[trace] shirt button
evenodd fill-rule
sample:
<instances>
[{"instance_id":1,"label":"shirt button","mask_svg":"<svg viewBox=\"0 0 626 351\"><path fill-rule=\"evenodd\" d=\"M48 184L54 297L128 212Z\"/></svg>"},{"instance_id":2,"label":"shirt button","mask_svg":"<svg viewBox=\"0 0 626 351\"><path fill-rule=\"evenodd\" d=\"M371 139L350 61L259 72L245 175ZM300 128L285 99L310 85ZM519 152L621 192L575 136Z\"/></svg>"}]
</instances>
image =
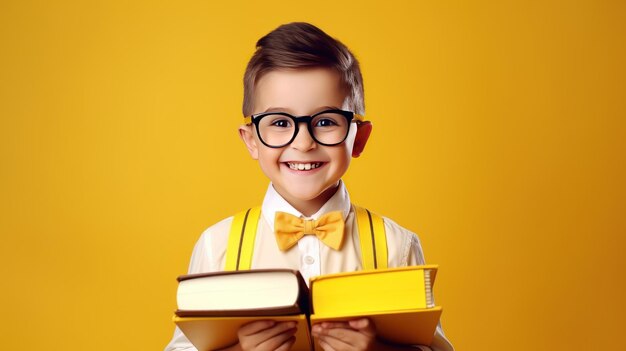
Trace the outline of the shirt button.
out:
<instances>
[{"instance_id":1,"label":"shirt button","mask_svg":"<svg viewBox=\"0 0 626 351\"><path fill-rule=\"evenodd\" d=\"M316 260L312 257L307 255L307 256L304 257L304 262L308 265L312 265L315 261Z\"/></svg>"}]
</instances>

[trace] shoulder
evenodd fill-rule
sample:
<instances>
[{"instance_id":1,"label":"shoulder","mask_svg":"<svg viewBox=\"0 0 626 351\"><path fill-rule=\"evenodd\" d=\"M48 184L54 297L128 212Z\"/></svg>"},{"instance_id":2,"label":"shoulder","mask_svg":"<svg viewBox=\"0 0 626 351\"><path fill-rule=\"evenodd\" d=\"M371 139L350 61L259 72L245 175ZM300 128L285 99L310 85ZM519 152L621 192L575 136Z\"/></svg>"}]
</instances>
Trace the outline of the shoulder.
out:
<instances>
[{"instance_id":1,"label":"shoulder","mask_svg":"<svg viewBox=\"0 0 626 351\"><path fill-rule=\"evenodd\" d=\"M402 240L415 241L419 244L419 238L417 234L410 230L398 224L398 223L387 217L381 216L383 220L384 225L388 238L398 240Z\"/></svg>"},{"instance_id":2,"label":"shoulder","mask_svg":"<svg viewBox=\"0 0 626 351\"><path fill-rule=\"evenodd\" d=\"M241 211L229 217L225 218L209 227L201 234L199 241L206 242L211 242L218 246L222 244L226 244L233 224L236 218L240 219L239 220L236 225L245 226L245 221L249 222L252 215L248 215L252 209L257 209L256 207Z\"/></svg>"},{"instance_id":3,"label":"shoulder","mask_svg":"<svg viewBox=\"0 0 626 351\"><path fill-rule=\"evenodd\" d=\"M229 217L225 218L205 229L201 235L201 237L216 236L224 235L224 233L228 236L234 217L233 215Z\"/></svg>"},{"instance_id":4,"label":"shoulder","mask_svg":"<svg viewBox=\"0 0 626 351\"><path fill-rule=\"evenodd\" d=\"M203 231L195 245L193 251L189 268L189 273L199 273L220 270L223 262L228 241L228 237L234 216L230 216L212 225Z\"/></svg>"},{"instance_id":5,"label":"shoulder","mask_svg":"<svg viewBox=\"0 0 626 351\"><path fill-rule=\"evenodd\" d=\"M424 259L420 240L417 234L410 230L400 225L391 219L387 217L382 216L386 233L389 261L389 266L402 266L420 264L424 264Z\"/></svg>"}]
</instances>

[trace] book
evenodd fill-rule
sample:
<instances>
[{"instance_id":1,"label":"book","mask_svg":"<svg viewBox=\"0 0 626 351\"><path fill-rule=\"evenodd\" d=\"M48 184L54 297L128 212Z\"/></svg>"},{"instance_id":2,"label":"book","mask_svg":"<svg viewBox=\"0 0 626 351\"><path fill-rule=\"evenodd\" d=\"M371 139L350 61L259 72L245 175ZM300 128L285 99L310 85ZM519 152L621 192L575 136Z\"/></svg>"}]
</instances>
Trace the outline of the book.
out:
<instances>
[{"instance_id":1,"label":"book","mask_svg":"<svg viewBox=\"0 0 626 351\"><path fill-rule=\"evenodd\" d=\"M433 285L437 270L436 265L425 265L332 274L315 277L310 279L312 313L310 317L311 324L327 321L351 319L361 317L368 317L373 321L379 338L393 343L413 345L430 345L442 311L441 306L435 306L433 296Z\"/></svg>"},{"instance_id":2,"label":"book","mask_svg":"<svg viewBox=\"0 0 626 351\"><path fill-rule=\"evenodd\" d=\"M432 292L437 266L427 265L330 274L311 278L309 290L299 272L285 269L235 271L179 276L178 307L173 320L199 351L220 349L238 343L237 332L242 325L258 320L297 321L296 343L292 351L320 350L319 345L313 345L309 325L326 321L348 320L360 317L370 317L376 326L378 337L389 342L411 345L430 345L442 311L441 306L435 306Z\"/></svg>"},{"instance_id":3,"label":"book","mask_svg":"<svg viewBox=\"0 0 626 351\"><path fill-rule=\"evenodd\" d=\"M177 297L178 308L175 312L173 320L189 340L199 351L216 350L236 344L238 340L237 334L240 326L258 320L297 321L296 341L292 350L311 350L312 344L308 319L309 295L307 286L299 272L286 269L265 269L261 270L229 271L180 276Z\"/></svg>"},{"instance_id":4,"label":"book","mask_svg":"<svg viewBox=\"0 0 626 351\"><path fill-rule=\"evenodd\" d=\"M176 315L183 317L208 315L215 316L277 315L290 315L308 312L308 289L301 275L298 271L286 269L258 269L256 270L227 271L178 276L177 304L178 308Z\"/></svg>"}]
</instances>

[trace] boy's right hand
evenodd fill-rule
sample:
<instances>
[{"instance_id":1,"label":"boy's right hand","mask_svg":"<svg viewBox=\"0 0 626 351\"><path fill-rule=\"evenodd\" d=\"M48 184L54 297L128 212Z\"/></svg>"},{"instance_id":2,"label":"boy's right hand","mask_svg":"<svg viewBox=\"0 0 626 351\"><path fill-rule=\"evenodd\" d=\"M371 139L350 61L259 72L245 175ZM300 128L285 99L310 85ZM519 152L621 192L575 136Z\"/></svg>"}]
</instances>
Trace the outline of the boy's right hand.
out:
<instances>
[{"instance_id":1,"label":"boy's right hand","mask_svg":"<svg viewBox=\"0 0 626 351\"><path fill-rule=\"evenodd\" d=\"M242 350L247 351L253 350L256 351L264 351L268 350L285 351L290 350L295 341L296 323L292 321L286 322L278 322L267 320L265 321L258 321L252 322L241 327L238 332L239 346Z\"/></svg>"}]
</instances>

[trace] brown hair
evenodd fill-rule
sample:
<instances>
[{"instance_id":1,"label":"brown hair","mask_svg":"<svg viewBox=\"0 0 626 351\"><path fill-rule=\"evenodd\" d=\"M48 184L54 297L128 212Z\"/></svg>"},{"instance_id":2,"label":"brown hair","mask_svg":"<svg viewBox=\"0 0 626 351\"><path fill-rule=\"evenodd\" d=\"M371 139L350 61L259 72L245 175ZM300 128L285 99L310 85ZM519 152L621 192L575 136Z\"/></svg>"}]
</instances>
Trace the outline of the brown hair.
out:
<instances>
[{"instance_id":1,"label":"brown hair","mask_svg":"<svg viewBox=\"0 0 626 351\"><path fill-rule=\"evenodd\" d=\"M362 77L358 62L346 46L313 25L301 22L283 24L257 41L255 52L248 64L244 76L244 89L243 112L244 116L250 116L253 112L253 96L256 83L264 74L274 70L283 69L297 69L319 67L325 67L334 69L340 74L342 83L346 90L346 101L350 109L357 114L364 115L364 94Z\"/></svg>"}]
</instances>

